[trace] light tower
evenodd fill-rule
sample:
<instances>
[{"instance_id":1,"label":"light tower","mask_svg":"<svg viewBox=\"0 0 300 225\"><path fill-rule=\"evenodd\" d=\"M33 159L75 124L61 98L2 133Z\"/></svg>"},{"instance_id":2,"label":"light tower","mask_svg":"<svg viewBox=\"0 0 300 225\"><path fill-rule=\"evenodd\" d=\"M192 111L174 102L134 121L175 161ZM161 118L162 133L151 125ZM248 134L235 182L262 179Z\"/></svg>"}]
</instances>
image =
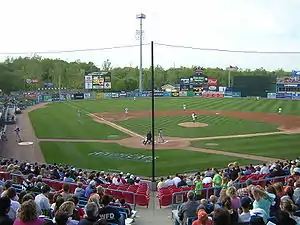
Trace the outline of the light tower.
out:
<instances>
[{"instance_id":1,"label":"light tower","mask_svg":"<svg viewBox=\"0 0 300 225\"><path fill-rule=\"evenodd\" d=\"M140 21L140 30L136 33L139 33L140 47L140 57L139 74L139 92L142 92L143 88L142 71L142 54L143 38L143 27L142 23L143 19L146 19L146 15L142 13L137 15L136 14L136 19L139 19Z\"/></svg>"}]
</instances>

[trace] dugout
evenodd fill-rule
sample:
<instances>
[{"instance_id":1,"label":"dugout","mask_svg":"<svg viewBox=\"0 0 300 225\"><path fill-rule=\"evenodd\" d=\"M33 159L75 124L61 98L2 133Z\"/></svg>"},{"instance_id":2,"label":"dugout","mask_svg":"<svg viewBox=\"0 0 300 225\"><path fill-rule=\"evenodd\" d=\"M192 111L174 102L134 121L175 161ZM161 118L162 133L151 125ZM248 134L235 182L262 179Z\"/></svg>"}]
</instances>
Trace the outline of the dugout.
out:
<instances>
[{"instance_id":1,"label":"dugout","mask_svg":"<svg viewBox=\"0 0 300 225\"><path fill-rule=\"evenodd\" d=\"M233 92L241 92L241 97L255 96L266 97L268 93L275 93L276 91L276 76L234 76L233 83Z\"/></svg>"}]
</instances>

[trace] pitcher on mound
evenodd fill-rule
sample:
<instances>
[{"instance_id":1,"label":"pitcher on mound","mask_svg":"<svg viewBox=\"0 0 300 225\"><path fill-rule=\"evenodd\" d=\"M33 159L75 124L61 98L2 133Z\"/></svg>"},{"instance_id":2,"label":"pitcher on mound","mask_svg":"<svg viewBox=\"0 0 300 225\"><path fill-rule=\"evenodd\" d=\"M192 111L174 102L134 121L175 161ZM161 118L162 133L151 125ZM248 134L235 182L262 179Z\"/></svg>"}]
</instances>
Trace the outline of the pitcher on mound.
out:
<instances>
[{"instance_id":1,"label":"pitcher on mound","mask_svg":"<svg viewBox=\"0 0 300 225\"><path fill-rule=\"evenodd\" d=\"M197 116L193 111L192 116L192 122L195 123L197 118Z\"/></svg>"}]
</instances>

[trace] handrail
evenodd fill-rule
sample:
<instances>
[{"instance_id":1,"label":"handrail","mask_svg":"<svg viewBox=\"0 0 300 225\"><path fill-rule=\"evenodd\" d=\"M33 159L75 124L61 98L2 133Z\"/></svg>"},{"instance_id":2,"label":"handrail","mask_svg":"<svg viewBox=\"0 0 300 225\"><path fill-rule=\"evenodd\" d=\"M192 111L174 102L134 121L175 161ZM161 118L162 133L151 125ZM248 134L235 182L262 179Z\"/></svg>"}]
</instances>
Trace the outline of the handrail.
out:
<instances>
[{"instance_id":1,"label":"handrail","mask_svg":"<svg viewBox=\"0 0 300 225\"><path fill-rule=\"evenodd\" d=\"M175 199L177 195L183 195L189 192L194 190L185 190L187 191L176 192L172 193L172 198L171 203L172 209L177 206L183 204L181 203L177 204L176 201L174 204L174 199ZM255 180L251 181L254 183L263 182L271 181L273 180L285 178L290 176L291 175L287 175L283 176L269 178L266 178L262 180ZM210 190L213 190L217 188L222 188L225 186L220 186L216 187L202 188L201 191L206 191L206 199L210 198L209 197L208 194ZM232 185L234 186L238 186L242 187L246 185L246 182L239 182Z\"/></svg>"}]
</instances>

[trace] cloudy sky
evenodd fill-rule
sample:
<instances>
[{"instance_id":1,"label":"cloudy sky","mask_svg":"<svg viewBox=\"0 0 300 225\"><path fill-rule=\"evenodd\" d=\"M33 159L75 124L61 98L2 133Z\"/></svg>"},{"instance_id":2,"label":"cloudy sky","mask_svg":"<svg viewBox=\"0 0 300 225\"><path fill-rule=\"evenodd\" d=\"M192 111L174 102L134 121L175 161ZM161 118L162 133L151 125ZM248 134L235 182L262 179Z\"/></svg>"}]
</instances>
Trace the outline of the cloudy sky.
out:
<instances>
[{"instance_id":1,"label":"cloudy sky","mask_svg":"<svg viewBox=\"0 0 300 225\"><path fill-rule=\"evenodd\" d=\"M178 0L111 0L107 1L97 0L6 0L0 0L1 13L0 60L4 60L11 53L27 52L29 56L37 52L82 49L92 49L126 45L138 45L140 41L136 40L136 31L139 27L139 21L135 19L137 13L143 12L148 17L143 22L145 34L143 42L147 44L151 42L200 48L289 52L300 52L300 16L299 12L300 0L193 0L182 1ZM171 67L198 65L209 67L225 67L229 65L236 65L241 68L256 68L263 67L269 69L283 68L287 70L300 69L300 54L250 54L203 51L196 49L173 48L155 44L155 64L159 64L166 68ZM61 58L69 61L79 59L83 61L91 61L100 66L105 59L110 59L113 66L139 66L139 47L128 48L99 51L91 51L54 54L39 54L45 57ZM150 65L150 45L144 46L143 63L146 68Z\"/></svg>"}]
</instances>

